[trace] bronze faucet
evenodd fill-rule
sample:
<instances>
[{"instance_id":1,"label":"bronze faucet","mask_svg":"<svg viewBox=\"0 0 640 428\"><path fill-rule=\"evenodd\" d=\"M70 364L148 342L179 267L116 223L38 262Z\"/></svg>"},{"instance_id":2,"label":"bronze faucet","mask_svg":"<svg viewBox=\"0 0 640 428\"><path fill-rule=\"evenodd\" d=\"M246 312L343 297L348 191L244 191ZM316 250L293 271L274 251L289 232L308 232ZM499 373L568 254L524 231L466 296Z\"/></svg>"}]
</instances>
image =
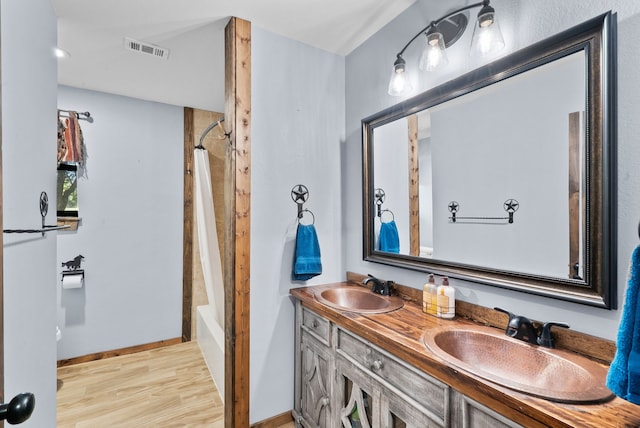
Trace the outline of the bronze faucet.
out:
<instances>
[{"instance_id":1,"label":"bronze faucet","mask_svg":"<svg viewBox=\"0 0 640 428\"><path fill-rule=\"evenodd\" d=\"M565 328L569 328L569 325L564 323L551 322L547 322L543 324L541 333L538 337L538 333L532 322L527 317L516 315L503 309L495 307L495 310L508 314L509 320L505 332L506 335L526 342L549 348L555 348L553 337L551 334L551 327L556 326Z\"/></svg>"},{"instance_id":2,"label":"bronze faucet","mask_svg":"<svg viewBox=\"0 0 640 428\"><path fill-rule=\"evenodd\" d=\"M391 292L394 282L392 281L387 281L381 280L377 278L372 275L368 274L368 278L364 279L362 283L366 285L369 282L373 282L371 288L371 292L385 296L390 296Z\"/></svg>"}]
</instances>

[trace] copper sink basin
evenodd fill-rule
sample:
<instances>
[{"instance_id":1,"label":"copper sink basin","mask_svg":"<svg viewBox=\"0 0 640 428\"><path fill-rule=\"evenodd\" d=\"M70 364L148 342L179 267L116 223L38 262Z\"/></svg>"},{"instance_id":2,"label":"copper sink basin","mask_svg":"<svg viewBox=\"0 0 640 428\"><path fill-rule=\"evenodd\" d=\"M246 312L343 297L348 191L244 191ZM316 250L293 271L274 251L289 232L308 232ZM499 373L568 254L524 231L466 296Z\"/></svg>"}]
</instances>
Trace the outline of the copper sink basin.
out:
<instances>
[{"instance_id":1,"label":"copper sink basin","mask_svg":"<svg viewBox=\"0 0 640 428\"><path fill-rule=\"evenodd\" d=\"M422 338L426 348L443 360L460 369L511 389L553 401L567 403L593 403L605 401L614 396L605 385L607 371L606 367L581 356L559 350L541 347L508 337L498 330L487 327L475 326L465 326L458 328L450 327L427 331Z\"/></svg>"},{"instance_id":2,"label":"copper sink basin","mask_svg":"<svg viewBox=\"0 0 640 428\"><path fill-rule=\"evenodd\" d=\"M402 299L396 296L383 296L372 292L366 288L358 286L347 286L345 287L329 288L316 291L314 295L317 301L338 310L360 313L383 313L392 311L400 308L404 305Z\"/></svg>"}]
</instances>

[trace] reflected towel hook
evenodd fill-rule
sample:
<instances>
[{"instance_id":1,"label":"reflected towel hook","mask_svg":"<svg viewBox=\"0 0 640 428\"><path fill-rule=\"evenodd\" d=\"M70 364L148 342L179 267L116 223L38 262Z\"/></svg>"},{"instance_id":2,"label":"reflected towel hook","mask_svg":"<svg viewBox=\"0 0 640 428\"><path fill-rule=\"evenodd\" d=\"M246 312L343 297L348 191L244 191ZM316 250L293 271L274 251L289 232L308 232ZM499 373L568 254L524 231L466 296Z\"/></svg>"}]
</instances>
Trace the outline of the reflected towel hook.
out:
<instances>
[{"instance_id":1,"label":"reflected towel hook","mask_svg":"<svg viewBox=\"0 0 640 428\"><path fill-rule=\"evenodd\" d=\"M377 207L377 217L381 218L382 212L382 205L385 201L386 195L383 189L381 188L376 188L374 194L374 200Z\"/></svg>"},{"instance_id":2,"label":"reflected towel hook","mask_svg":"<svg viewBox=\"0 0 640 428\"><path fill-rule=\"evenodd\" d=\"M389 221L395 221L395 217L393 212L389 209L381 209L379 217L381 222L383 222L382 216L383 216L385 212L387 212L391 214L391 220Z\"/></svg>"},{"instance_id":3,"label":"reflected towel hook","mask_svg":"<svg viewBox=\"0 0 640 428\"><path fill-rule=\"evenodd\" d=\"M390 213L392 217L391 221L394 221L395 219L394 213L389 209L382 209L382 204L385 202L386 194L382 188L376 188L374 194L374 200L377 207L377 213L376 215L382 223L382 217L383 213L388 212Z\"/></svg>"}]
</instances>

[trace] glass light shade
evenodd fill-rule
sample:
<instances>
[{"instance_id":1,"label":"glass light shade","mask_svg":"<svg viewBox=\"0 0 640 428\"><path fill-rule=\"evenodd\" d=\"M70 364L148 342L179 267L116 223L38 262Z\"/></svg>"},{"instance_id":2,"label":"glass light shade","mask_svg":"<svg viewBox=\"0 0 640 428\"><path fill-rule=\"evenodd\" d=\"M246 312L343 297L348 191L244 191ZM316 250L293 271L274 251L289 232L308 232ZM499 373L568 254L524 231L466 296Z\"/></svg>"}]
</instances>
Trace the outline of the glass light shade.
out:
<instances>
[{"instance_id":1,"label":"glass light shade","mask_svg":"<svg viewBox=\"0 0 640 428\"><path fill-rule=\"evenodd\" d=\"M470 55L490 56L498 52L504 48L505 43L493 10L485 11L484 7L479 14L473 33L471 45Z\"/></svg>"},{"instance_id":2,"label":"glass light shade","mask_svg":"<svg viewBox=\"0 0 640 428\"><path fill-rule=\"evenodd\" d=\"M412 87L410 82L406 75L405 70L405 63L402 58L398 58L393 66L389 83L388 90L389 95L396 96L400 96L408 94L412 91Z\"/></svg>"},{"instance_id":3,"label":"glass light shade","mask_svg":"<svg viewBox=\"0 0 640 428\"><path fill-rule=\"evenodd\" d=\"M427 32L425 47L422 53L419 64L419 69L426 71L432 71L448 64L448 58L447 58L443 36L440 32L434 31Z\"/></svg>"}]
</instances>

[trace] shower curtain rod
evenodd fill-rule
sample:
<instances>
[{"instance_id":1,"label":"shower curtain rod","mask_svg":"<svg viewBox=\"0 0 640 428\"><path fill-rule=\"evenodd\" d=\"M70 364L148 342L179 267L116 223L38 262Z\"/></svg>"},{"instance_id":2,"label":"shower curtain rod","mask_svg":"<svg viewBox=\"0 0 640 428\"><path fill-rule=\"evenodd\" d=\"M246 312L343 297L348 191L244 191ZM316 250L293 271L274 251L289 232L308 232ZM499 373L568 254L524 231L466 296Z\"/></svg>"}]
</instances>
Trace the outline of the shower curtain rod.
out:
<instances>
[{"instance_id":1,"label":"shower curtain rod","mask_svg":"<svg viewBox=\"0 0 640 428\"><path fill-rule=\"evenodd\" d=\"M79 120L85 120L89 122L93 122L93 118L91 116L90 112L86 111L84 112L80 112L72 110L58 109L58 114L63 113L68 113L66 114L74 113L77 115ZM69 116L64 116L67 117Z\"/></svg>"},{"instance_id":2,"label":"shower curtain rod","mask_svg":"<svg viewBox=\"0 0 640 428\"><path fill-rule=\"evenodd\" d=\"M194 149L198 149L205 150L207 149L202 144L207 134L217 126L220 126L224 135L227 140L231 134L231 132L227 133L223 125L222 126L222 122L224 122L224 117L209 125L202 134L199 141L199 144L194 147Z\"/></svg>"}]
</instances>

